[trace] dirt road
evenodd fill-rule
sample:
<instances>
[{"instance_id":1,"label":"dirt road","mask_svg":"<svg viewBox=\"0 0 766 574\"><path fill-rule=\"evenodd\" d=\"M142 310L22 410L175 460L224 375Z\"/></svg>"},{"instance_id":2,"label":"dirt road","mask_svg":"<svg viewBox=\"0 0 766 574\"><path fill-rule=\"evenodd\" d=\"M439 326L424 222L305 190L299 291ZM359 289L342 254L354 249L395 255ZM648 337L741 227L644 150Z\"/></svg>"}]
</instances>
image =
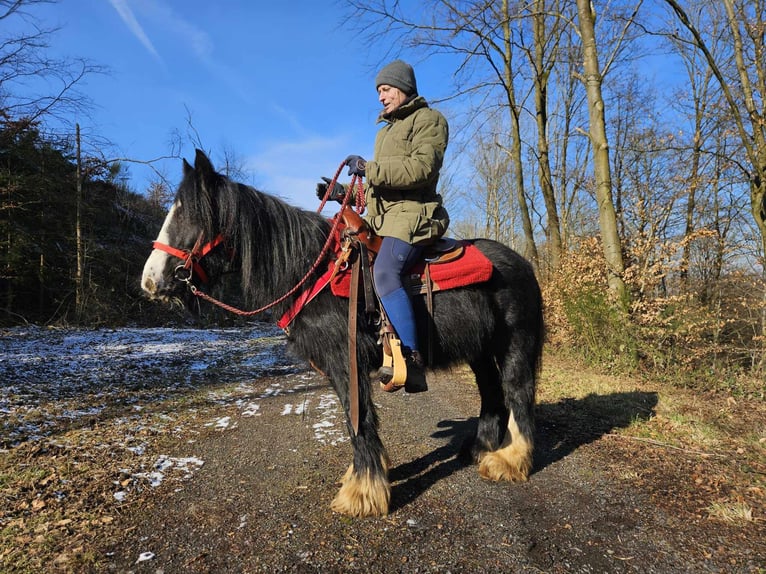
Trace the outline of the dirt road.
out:
<instances>
[{"instance_id":1,"label":"dirt road","mask_svg":"<svg viewBox=\"0 0 766 574\"><path fill-rule=\"evenodd\" d=\"M652 413L657 399L653 392L636 392L618 399L634 406L625 413L607 408L615 397L599 395L539 405L535 471L526 484L491 484L479 478L475 467L462 467L455 459L463 436L470 431L478 411L478 396L460 372L430 376L430 392L418 395L376 393L383 438L392 461L392 510L387 518L352 519L331 513L329 505L352 455L337 406L323 377L312 374L261 379L252 393L259 403L256 416L241 417L231 406L221 406L219 415L231 423L176 442L172 457L202 457L204 465L179 486L161 489L139 505L128 505L118 521L122 534L103 547L107 571L145 573L206 572L546 572L551 573L678 572L765 572L766 552L763 520L746 529L713 522L685 504L679 494L680 482L694 480L682 471L690 456L656 448L650 456L643 444L615 439L612 432Z\"/></svg>"}]
</instances>

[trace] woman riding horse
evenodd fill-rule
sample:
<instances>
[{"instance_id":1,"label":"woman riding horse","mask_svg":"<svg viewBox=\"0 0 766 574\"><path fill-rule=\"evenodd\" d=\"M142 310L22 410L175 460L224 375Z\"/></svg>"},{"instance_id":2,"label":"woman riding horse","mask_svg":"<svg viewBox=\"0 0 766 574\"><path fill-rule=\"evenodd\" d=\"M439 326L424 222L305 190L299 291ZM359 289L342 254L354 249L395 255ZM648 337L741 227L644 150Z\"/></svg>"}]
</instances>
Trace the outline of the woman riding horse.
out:
<instances>
[{"instance_id":1,"label":"woman riding horse","mask_svg":"<svg viewBox=\"0 0 766 574\"><path fill-rule=\"evenodd\" d=\"M194 167L183 161L184 176L143 271L141 286L150 298L168 302L202 296L231 271L239 274L246 302L257 307L249 316L271 308L276 318L285 315L308 291L298 287L314 285L326 272L323 264L307 269L307 261L328 263L325 250L334 236L334 225L319 213L302 210L216 172L206 155L197 149ZM477 464L480 476L495 481L526 481L533 466L535 388L544 339L542 296L531 265L509 247L495 241L479 238L465 241L491 261L491 274L480 281L434 291L432 313L427 313L424 295L414 300L421 349L432 332L434 345L428 360L435 369L466 363L474 373L481 404L476 422L466 437L459 455L463 461ZM378 416L368 372L381 366L383 355L379 342L379 326L367 323L363 305L356 305L325 287L295 316L285 337L291 350L325 374L342 403L354 455L330 508L350 516L376 516L388 514L390 502L389 458L380 437ZM352 393L350 359L356 358L357 394ZM348 327L350 317L355 317L360 328L352 339Z\"/></svg>"},{"instance_id":2,"label":"woman riding horse","mask_svg":"<svg viewBox=\"0 0 766 574\"><path fill-rule=\"evenodd\" d=\"M385 123L376 136L373 161L367 162L359 155L349 155L345 161L349 168L348 174L367 178L366 195L367 221L376 234L383 238L374 266L374 284L382 305L401 342L407 373L404 385L394 382L391 367L381 367L376 375L385 391L394 392L403 387L410 393L426 391L425 363L419 350L412 302L403 283L403 275L422 254L423 246L436 240L446 232L450 220L437 191L440 170L448 143L448 122L440 112L429 107L427 101L419 95L413 67L398 59L381 69L375 80L379 101L384 107L377 121ZM339 183L330 197L342 199L346 191ZM319 183L316 194L322 199L326 194L328 183Z\"/></svg>"}]
</instances>

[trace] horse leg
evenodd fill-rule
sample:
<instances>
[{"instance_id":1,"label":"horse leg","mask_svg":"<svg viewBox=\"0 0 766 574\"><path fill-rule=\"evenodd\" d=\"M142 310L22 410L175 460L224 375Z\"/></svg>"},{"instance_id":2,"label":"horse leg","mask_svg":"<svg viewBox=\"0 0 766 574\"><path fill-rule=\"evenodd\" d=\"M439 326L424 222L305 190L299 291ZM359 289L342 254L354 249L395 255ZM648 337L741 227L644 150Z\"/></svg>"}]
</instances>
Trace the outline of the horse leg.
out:
<instances>
[{"instance_id":1,"label":"horse leg","mask_svg":"<svg viewBox=\"0 0 766 574\"><path fill-rule=\"evenodd\" d=\"M526 481L532 468L534 420L534 405L536 378L535 364L530 365L522 351L522 343L514 341L510 346L504 362L497 369L501 376L505 411L507 415L504 437L498 448L479 456L479 474L484 478L495 481ZM484 395L482 395L482 411L484 411Z\"/></svg>"},{"instance_id":2,"label":"horse leg","mask_svg":"<svg viewBox=\"0 0 766 574\"><path fill-rule=\"evenodd\" d=\"M470 364L475 376L481 399L481 406L478 424L475 434L464 442L460 455L466 463L478 463L486 453L496 450L500 445L508 416L508 412L504 404L502 389L499 382L499 372L493 357L484 357Z\"/></svg>"},{"instance_id":3,"label":"horse leg","mask_svg":"<svg viewBox=\"0 0 766 574\"><path fill-rule=\"evenodd\" d=\"M481 397L481 407L478 425L475 437L464 445L460 456L467 461L479 464L479 473L482 477L495 481L526 481L532 466L533 436L533 417L535 374L525 369L523 360L513 362L514 351L511 351L504 365L500 366L494 357L485 357L470 364L474 372Z\"/></svg>"},{"instance_id":4,"label":"horse leg","mask_svg":"<svg viewBox=\"0 0 766 574\"><path fill-rule=\"evenodd\" d=\"M348 414L350 410L346 406L348 431L351 437L354 458L341 480L341 487L331 504L331 509L342 514L358 517L387 515L389 507L391 490L388 478L389 460L378 434L378 420L372 404L369 381L366 376L360 376L359 386L360 418L358 434L354 435ZM341 397L343 405L348 405L347 396Z\"/></svg>"}]
</instances>

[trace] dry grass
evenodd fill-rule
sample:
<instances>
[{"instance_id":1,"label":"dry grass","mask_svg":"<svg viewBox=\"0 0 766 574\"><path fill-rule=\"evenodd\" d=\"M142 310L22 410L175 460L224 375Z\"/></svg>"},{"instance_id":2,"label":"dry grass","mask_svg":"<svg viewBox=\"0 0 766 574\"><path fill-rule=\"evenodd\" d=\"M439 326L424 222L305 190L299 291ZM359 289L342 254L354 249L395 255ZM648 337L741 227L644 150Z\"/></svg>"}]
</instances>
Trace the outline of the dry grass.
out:
<instances>
[{"instance_id":1,"label":"dry grass","mask_svg":"<svg viewBox=\"0 0 766 574\"><path fill-rule=\"evenodd\" d=\"M101 421L92 428L73 429L60 433L53 439L25 443L3 453L0 464L0 569L4 572L39 573L53 569L63 572L81 572L97 566L97 558L90 549L96 539L119 534L112 528L122 512L132 504L140 504L141 497L152 488L148 480L135 477L141 471L151 470L157 455L137 454L125 448L127 435L144 445L146 452L162 452L164 446L183 436L197 433L205 414L204 410L185 411L173 400L169 400L159 407L169 413L181 413L167 419L152 413L133 418L127 427L115 421ZM119 489L131 493L126 503L118 501L114 495ZM159 488L167 488L180 477L170 477L168 483Z\"/></svg>"},{"instance_id":2,"label":"dry grass","mask_svg":"<svg viewBox=\"0 0 766 574\"><path fill-rule=\"evenodd\" d=\"M724 502L722 503L713 503L708 509L709 516L713 519L737 525L743 525L754 522L753 509L747 503L741 502Z\"/></svg>"},{"instance_id":3,"label":"dry grass","mask_svg":"<svg viewBox=\"0 0 766 574\"><path fill-rule=\"evenodd\" d=\"M615 476L634 484L647 486L657 493L656 499L671 506L675 504L684 512L706 515L709 520L744 527L766 521L766 403L718 393L703 393L661 385L652 380L595 373L557 357L547 357L538 402L561 406L571 399L583 401L597 394L608 406L599 408L599 416L612 417L611 421L620 421L618 413L634 413L629 424L615 424L603 437L610 440L609 447L604 442L603 451L611 460L604 463L612 466ZM657 397L650 412L644 412L635 402L636 395ZM663 479L673 484L666 489L674 494L662 496Z\"/></svg>"}]
</instances>

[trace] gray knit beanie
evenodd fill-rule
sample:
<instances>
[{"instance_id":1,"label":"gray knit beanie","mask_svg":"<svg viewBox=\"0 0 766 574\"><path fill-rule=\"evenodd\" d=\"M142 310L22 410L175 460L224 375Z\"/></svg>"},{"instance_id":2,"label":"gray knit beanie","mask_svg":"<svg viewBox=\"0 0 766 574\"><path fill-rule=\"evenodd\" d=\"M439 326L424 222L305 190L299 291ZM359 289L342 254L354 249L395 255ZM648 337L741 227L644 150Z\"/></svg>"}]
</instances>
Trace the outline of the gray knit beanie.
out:
<instances>
[{"instance_id":1,"label":"gray knit beanie","mask_svg":"<svg viewBox=\"0 0 766 574\"><path fill-rule=\"evenodd\" d=\"M382 68L375 78L376 89L381 85L386 84L398 88L408 96L417 95L417 84L413 68L408 64L400 60L395 60Z\"/></svg>"}]
</instances>

